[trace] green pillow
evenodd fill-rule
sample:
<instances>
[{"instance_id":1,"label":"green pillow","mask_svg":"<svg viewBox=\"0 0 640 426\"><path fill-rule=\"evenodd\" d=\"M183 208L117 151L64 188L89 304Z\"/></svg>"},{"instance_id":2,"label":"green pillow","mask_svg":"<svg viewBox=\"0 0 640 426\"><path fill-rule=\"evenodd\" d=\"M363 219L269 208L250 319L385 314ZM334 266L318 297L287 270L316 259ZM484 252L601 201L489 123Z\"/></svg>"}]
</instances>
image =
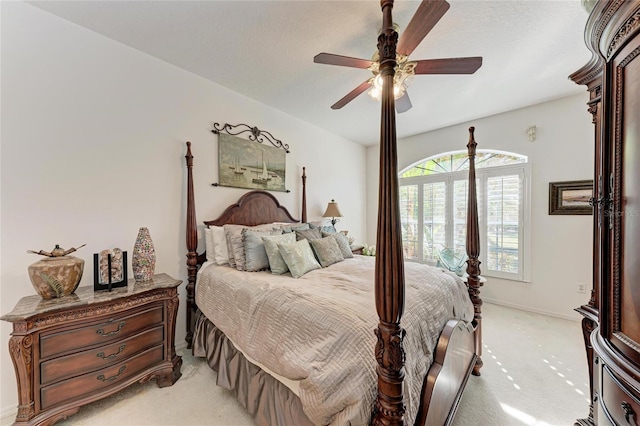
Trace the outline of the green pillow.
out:
<instances>
[{"instance_id":1,"label":"green pillow","mask_svg":"<svg viewBox=\"0 0 640 426\"><path fill-rule=\"evenodd\" d=\"M302 240L288 244L278 244L279 251L288 267L291 273L294 278L299 278L311 270L322 268L316 259L314 255L307 239Z\"/></svg>"},{"instance_id":2,"label":"green pillow","mask_svg":"<svg viewBox=\"0 0 640 426\"><path fill-rule=\"evenodd\" d=\"M289 244L294 243L296 239L295 233L285 233L285 234L274 236L264 236L262 237L270 269L273 274L283 274L289 271L289 269L278 248L278 243Z\"/></svg>"},{"instance_id":3,"label":"green pillow","mask_svg":"<svg viewBox=\"0 0 640 426\"><path fill-rule=\"evenodd\" d=\"M330 265L344 260L344 257L335 238L329 237L319 239L309 240L309 242L314 252L322 267L326 267Z\"/></svg>"}]
</instances>

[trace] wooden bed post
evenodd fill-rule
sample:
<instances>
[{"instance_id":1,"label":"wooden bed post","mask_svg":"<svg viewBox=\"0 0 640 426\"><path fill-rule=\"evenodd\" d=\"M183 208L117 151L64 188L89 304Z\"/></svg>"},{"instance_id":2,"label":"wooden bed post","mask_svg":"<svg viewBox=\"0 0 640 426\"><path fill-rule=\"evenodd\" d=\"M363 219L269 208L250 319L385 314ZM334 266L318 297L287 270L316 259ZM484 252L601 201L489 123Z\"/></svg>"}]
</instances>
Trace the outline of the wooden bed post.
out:
<instances>
[{"instance_id":1,"label":"wooden bed post","mask_svg":"<svg viewBox=\"0 0 640 426\"><path fill-rule=\"evenodd\" d=\"M193 333L194 327L192 323L194 319L193 315L195 308L195 297L194 299L197 268L197 243L198 245L193 182L193 175L192 171L193 165L193 156L191 152L191 142L186 142L187 148L187 152L185 156L187 167L187 212L186 235L188 283L186 287L187 293L187 303L186 307L187 321L187 333L185 339L189 350L192 346Z\"/></svg>"},{"instance_id":2,"label":"wooden bed post","mask_svg":"<svg viewBox=\"0 0 640 426\"><path fill-rule=\"evenodd\" d=\"M466 248L468 258L466 271L468 275L467 282L470 297L474 307L475 345L475 351L477 356L475 365L473 371L473 375L480 376L480 369L483 364L481 357L482 349L481 307L483 303L480 297L480 287L483 285L480 279L480 261L478 260L480 243L479 238L478 212L477 201L475 163L476 150L477 144L474 138L474 127L469 127L469 141L467 145L469 160L469 170L468 181L469 189L468 194Z\"/></svg>"},{"instance_id":3,"label":"wooden bed post","mask_svg":"<svg viewBox=\"0 0 640 426\"><path fill-rule=\"evenodd\" d=\"M306 196L306 167L302 167L302 206L301 219L301 223L307 223L307 217Z\"/></svg>"},{"instance_id":4,"label":"wooden bed post","mask_svg":"<svg viewBox=\"0 0 640 426\"><path fill-rule=\"evenodd\" d=\"M396 48L398 35L393 26L392 14L393 0L381 0L383 19L382 31L378 38L378 45L380 60L380 74L383 80L381 118L379 205L377 228L375 275L375 299L379 322L378 327L375 331L377 338L375 353L377 362L378 390L372 421L372 425L403 425L405 409L403 397L404 364L405 358L403 343L405 332L400 325L404 307L404 270L399 206L396 137L395 104L393 85L396 62Z\"/></svg>"}]
</instances>

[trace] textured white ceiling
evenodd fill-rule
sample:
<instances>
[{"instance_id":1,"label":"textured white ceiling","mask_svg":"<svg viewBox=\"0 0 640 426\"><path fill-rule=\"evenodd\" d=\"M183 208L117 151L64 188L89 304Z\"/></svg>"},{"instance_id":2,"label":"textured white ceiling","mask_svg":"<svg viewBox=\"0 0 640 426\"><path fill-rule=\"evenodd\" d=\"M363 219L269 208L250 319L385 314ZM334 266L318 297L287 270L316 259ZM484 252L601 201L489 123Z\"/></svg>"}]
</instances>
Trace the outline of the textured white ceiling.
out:
<instances>
[{"instance_id":1,"label":"textured white ceiling","mask_svg":"<svg viewBox=\"0 0 640 426\"><path fill-rule=\"evenodd\" d=\"M326 52L369 59L375 51L381 19L379 1L274 1L31 1L33 5L243 94L299 118L364 145L378 144L380 105L365 93L340 110L330 110L331 105L370 76L368 70L313 64L314 54ZM403 137L585 91L566 77L589 60L590 55L584 44L582 33L588 16L578 0L450 0L451 8L412 54L411 59L483 56L483 65L475 74L450 76L416 75L408 89L414 107L397 118L398 137ZM394 7L394 20L403 30L418 6L418 2L397 0Z\"/></svg>"}]
</instances>

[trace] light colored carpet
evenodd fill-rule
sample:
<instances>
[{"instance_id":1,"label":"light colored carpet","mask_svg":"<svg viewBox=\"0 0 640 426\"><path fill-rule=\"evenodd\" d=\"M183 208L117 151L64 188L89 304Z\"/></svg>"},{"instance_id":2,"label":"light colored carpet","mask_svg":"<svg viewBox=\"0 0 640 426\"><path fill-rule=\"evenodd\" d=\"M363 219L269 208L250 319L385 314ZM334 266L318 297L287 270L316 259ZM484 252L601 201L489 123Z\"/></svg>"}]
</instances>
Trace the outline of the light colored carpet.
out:
<instances>
[{"instance_id":1,"label":"light colored carpet","mask_svg":"<svg viewBox=\"0 0 640 426\"><path fill-rule=\"evenodd\" d=\"M490 304L483 306L483 356L484 364L481 377L471 377L462 398L454 426L515 426L519 425L552 426L572 425L574 420L588 414L588 376L580 323ZM215 373L202 360L193 358L187 349L181 351L183 357L182 378L171 387L160 389L154 383L136 384L113 396L81 408L77 414L57 424L62 426L125 425L135 426L150 425L253 425L252 421L230 393L215 385Z\"/></svg>"}]
</instances>

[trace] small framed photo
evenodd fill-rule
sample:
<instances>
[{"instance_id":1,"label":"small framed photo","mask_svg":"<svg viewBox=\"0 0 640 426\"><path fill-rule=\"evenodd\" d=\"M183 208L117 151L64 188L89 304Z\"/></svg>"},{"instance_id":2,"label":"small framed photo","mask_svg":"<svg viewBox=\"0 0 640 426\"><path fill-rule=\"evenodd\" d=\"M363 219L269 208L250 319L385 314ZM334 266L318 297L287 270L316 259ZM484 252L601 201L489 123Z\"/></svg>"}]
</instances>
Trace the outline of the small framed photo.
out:
<instances>
[{"instance_id":1,"label":"small framed photo","mask_svg":"<svg viewBox=\"0 0 640 426\"><path fill-rule=\"evenodd\" d=\"M591 215L593 212L590 202L593 195L593 180L578 180L580 181L549 182L549 215Z\"/></svg>"}]
</instances>

